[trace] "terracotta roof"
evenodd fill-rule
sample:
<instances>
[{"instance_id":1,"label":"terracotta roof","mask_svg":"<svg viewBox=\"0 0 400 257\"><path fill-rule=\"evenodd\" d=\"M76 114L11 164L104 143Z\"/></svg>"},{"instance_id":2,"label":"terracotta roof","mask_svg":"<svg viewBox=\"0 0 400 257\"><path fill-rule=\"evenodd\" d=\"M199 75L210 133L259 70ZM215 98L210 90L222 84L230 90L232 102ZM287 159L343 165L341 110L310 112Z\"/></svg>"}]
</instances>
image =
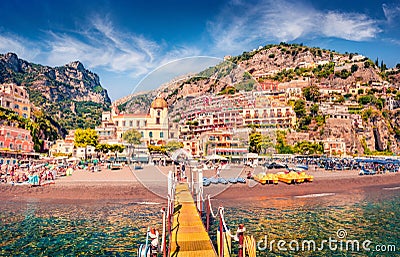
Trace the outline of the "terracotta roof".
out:
<instances>
[{"instance_id":1,"label":"terracotta roof","mask_svg":"<svg viewBox=\"0 0 400 257\"><path fill-rule=\"evenodd\" d=\"M160 98L156 98L151 104L151 108L167 108L168 106L167 102L164 99Z\"/></svg>"}]
</instances>

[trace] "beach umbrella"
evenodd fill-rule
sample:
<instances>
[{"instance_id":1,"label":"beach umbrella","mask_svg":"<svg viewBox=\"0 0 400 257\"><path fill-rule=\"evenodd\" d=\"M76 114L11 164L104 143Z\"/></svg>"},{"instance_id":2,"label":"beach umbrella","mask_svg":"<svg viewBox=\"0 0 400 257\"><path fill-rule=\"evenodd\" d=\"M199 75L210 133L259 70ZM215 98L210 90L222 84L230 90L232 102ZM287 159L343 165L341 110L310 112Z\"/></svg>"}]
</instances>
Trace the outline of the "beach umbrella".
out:
<instances>
[{"instance_id":1,"label":"beach umbrella","mask_svg":"<svg viewBox=\"0 0 400 257\"><path fill-rule=\"evenodd\" d=\"M225 161L228 160L228 159L222 156L216 154L212 154L214 155L206 156L207 161L208 160L221 160Z\"/></svg>"}]
</instances>

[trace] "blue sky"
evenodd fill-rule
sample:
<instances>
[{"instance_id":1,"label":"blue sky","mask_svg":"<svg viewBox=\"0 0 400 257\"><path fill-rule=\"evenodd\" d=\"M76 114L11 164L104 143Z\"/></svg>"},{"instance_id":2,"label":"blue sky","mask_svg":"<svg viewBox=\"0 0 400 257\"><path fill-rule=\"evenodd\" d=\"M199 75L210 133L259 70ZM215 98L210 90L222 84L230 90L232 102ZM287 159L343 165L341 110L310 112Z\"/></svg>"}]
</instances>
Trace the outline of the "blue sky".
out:
<instances>
[{"instance_id":1,"label":"blue sky","mask_svg":"<svg viewBox=\"0 0 400 257\"><path fill-rule=\"evenodd\" d=\"M197 1L169 1L151 0L141 1L71 0L65 1L9 0L0 2L0 53L15 52L21 58L33 62L51 66L60 66L76 60L81 61L85 66L99 75L103 87L107 88L113 101L136 90L140 91L158 87L163 81L187 72L196 72L215 63L226 55L237 55L266 44L283 42L298 43L344 52L356 52L367 56L374 60L378 57L391 67L400 62L400 0L382 1L347 1L303 0L293 1L259 0L251 1L231 0L213 1L209 0ZM192 62L172 62L180 59L195 56L207 56L211 58L201 57ZM159 78L150 80L150 76ZM171 62L175 65L165 65ZM163 70L162 74L156 72Z\"/></svg>"}]
</instances>

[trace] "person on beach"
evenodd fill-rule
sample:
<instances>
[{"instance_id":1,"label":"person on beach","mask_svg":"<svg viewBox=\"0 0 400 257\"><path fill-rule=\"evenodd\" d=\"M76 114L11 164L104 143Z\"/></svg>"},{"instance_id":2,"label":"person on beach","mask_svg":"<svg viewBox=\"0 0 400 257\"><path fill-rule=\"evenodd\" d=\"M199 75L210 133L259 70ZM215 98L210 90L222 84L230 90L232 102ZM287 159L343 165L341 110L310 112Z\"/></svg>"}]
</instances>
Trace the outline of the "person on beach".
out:
<instances>
[{"instance_id":1,"label":"person on beach","mask_svg":"<svg viewBox=\"0 0 400 257\"><path fill-rule=\"evenodd\" d=\"M216 174L217 178L220 178L221 170L222 168L220 164L219 164L216 169L217 170Z\"/></svg>"},{"instance_id":2,"label":"person on beach","mask_svg":"<svg viewBox=\"0 0 400 257\"><path fill-rule=\"evenodd\" d=\"M185 175L185 166L186 165L182 164L181 171L181 177L183 178L187 177Z\"/></svg>"}]
</instances>

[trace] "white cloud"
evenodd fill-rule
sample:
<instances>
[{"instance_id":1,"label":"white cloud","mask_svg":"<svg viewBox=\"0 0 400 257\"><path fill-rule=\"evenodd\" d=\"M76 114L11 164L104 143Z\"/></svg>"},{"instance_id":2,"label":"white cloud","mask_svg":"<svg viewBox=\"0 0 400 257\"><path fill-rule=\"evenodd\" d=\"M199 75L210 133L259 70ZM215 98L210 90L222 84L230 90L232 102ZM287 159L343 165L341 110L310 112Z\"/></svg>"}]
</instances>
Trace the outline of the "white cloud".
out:
<instances>
[{"instance_id":1,"label":"white cloud","mask_svg":"<svg viewBox=\"0 0 400 257\"><path fill-rule=\"evenodd\" d=\"M132 72L138 77L153 67L155 61L154 56L161 54L160 48L158 44L139 35L119 32L109 20L103 20L97 18L92 21L92 25L89 29L73 33L65 34L49 32L50 39L48 43L50 50L47 61L51 65L61 65L69 62L72 60L80 60L90 68L100 67L110 71L119 72Z\"/></svg>"},{"instance_id":2,"label":"white cloud","mask_svg":"<svg viewBox=\"0 0 400 257\"><path fill-rule=\"evenodd\" d=\"M12 52L16 53L22 58L30 60L35 58L40 52L40 50L36 47L35 47L33 43L25 39L15 35L11 34L5 34L1 35L0 36L0 51L1 53Z\"/></svg>"},{"instance_id":3,"label":"white cloud","mask_svg":"<svg viewBox=\"0 0 400 257\"><path fill-rule=\"evenodd\" d=\"M385 16L389 24L392 24L400 15L400 5L396 5L382 4L382 8Z\"/></svg>"},{"instance_id":4,"label":"white cloud","mask_svg":"<svg viewBox=\"0 0 400 257\"><path fill-rule=\"evenodd\" d=\"M321 17L322 24L322 28L321 33L322 34L328 37L334 37L341 38L349 40L358 41L362 41L370 39L374 37L381 31L377 25L377 21L375 21L362 14L330 12Z\"/></svg>"},{"instance_id":5,"label":"white cloud","mask_svg":"<svg viewBox=\"0 0 400 257\"><path fill-rule=\"evenodd\" d=\"M227 50L233 51L247 48L256 42L275 41L290 41L301 38L321 36L340 38L355 41L362 41L374 38L380 31L378 25L378 21L368 17L364 14L333 11L324 11L316 10L314 7L303 2L293 1L287 1L261 0L255 4L240 2L232 3L225 8L215 20L208 23L208 29L214 39L215 47L220 50Z\"/></svg>"}]
</instances>

